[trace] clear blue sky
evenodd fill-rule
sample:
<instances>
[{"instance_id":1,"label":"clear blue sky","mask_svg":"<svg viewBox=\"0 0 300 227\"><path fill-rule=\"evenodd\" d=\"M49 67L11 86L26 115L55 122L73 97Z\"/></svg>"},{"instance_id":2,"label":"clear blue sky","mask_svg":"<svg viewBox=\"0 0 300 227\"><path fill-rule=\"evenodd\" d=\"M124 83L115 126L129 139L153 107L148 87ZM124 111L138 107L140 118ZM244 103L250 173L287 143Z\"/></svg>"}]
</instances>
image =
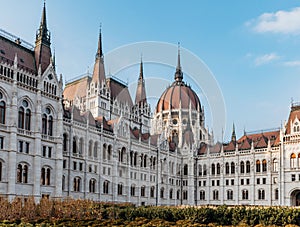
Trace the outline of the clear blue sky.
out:
<instances>
[{"instance_id":1,"label":"clear blue sky","mask_svg":"<svg viewBox=\"0 0 300 227\"><path fill-rule=\"evenodd\" d=\"M52 48L55 48L57 69L67 80L86 72L93 64L97 43L100 21L102 24L103 48L106 53L120 46L136 42L149 41L156 41L176 44L179 40L182 47L192 52L202 59L212 72L218 82L223 94L226 105L227 116L226 141L229 136L233 121L235 123L238 136L242 135L244 128L248 131L277 127L287 119L289 111L291 98L300 102L300 14L299 1L285 0L279 0L275 1L249 0L242 1L238 0L217 1L213 0L175 1L162 1L158 0L146 1L133 0L129 1L109 1L91 0L87 1L61 0L46 1L48 26L52 36ZM39 25L43 1L36 1L0 0L1 7L0 24L1 28L29 42L34 44L35 33ZM145 69L145 78L150 70L146 64ZM173 68L169 76L172 81ZM221 129L214 129L216 135Z\"/></svg>"}]
</instances>

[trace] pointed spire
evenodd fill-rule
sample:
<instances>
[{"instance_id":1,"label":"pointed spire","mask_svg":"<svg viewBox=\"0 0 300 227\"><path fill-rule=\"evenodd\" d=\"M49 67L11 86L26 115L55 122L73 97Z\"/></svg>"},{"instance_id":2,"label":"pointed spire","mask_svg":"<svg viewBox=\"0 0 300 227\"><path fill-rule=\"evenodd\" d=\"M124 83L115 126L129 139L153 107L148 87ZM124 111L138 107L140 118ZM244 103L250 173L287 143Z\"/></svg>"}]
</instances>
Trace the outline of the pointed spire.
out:
<instances>
[{"instance_id":1,"label":"pointed spire","mask_svg":"<svg viewBox=\"0 0 300 227\"><path fill-rule=\"evenodd\" d=\"M40 26L37 32L36 39L36 43L40 41L41 41L45 44L49 46L50 46L50 34L47 28L46 11L46 4L44 0L44 4L42 14L40 25Z\"/></svg>"},{"instance_id":2,"label":"pointed spire","mask_svg":"<svg viewBox=\"0 0 300 227\"><path fill-rule=\"evenodd\" d=\"M136 93L135 104L137 104L139 105L147 103L146 94L145 83L143 73L143 63L142 58L141 56L140 69L140 70L138 82Z\"/></svg>"},{"instance_id":3,"label":"pointed spire","mask_svg":"<svg viewBox=\"0 0 300 227\"><path fill-rule=\"evenodd\" d=\"M102 25L100 24L99 32L98 47L96 55L96 59L102 57L103 57L102 44L102 30L101 32Z\"/></svg>"},{"instance_id":4,"label":"pointed spire","mask_svg":"<svg viewBox=\"0 0 300 227\"><path fill-rule=\"evenodd\" d=\"M95 61L94 68L93 72L92 81L98 84L102 83L106 80L104 64L104 58L102 48L102 38L101 23L100 25L98 42L98 46Z\"/></svg>"},{"instance_id":5,"label":"pointed spire","mask_svg":"<svg viewBox=\"0 0 300 227\"><path fill-rule=\"evenodd\" d=\"M178 57L176 70L175 75L175 81L180 82L183 80L183 75L180 62L180 44L178 41Z\"/></svg>"},{"instance_id":6,"label":"pointed spire","mask_svg":"<svg viewBox=\"0 0 300 227\"><path fill-rule=\"evenodd\" d=\"M235 125L233 122L233 127L231 140L235 142L236 142L236 136L235 129Z\"/></svg>"},{"instance_id":7,"label":"pointed spire","mask_svg":"<svg viewBox=\"0 0 300 227\"><path fill-rule=\"evenodd\" d=\"M54 51L52 58L52 64L54 71L55 69L55 63L56 65L55 59L56 61L55 56L55 48Z\"/></svg>"}]
</instances>

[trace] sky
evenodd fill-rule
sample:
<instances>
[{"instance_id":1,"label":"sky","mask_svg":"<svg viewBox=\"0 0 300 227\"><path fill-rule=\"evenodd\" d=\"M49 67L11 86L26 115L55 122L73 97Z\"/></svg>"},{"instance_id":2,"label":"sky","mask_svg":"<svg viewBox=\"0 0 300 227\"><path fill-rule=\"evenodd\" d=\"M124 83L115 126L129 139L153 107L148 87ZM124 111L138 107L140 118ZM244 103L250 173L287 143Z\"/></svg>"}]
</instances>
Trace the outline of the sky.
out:
<instances>
[{"instance_id":1,"label":"sky","mask_svg":"<svg viewBox=\"0 0 300 227\"><path fill-rule=\"evenodd\" d=\"M207 120L207 125L214 133L216 139L225 141L229 139L233 123L235 124L236 132L239 137L246 131L260 130L280 127L287 119L290 109L291 101L300 102L300 2L293 0L230 0L224 1L208 0L172 1L168 0L162 1L158 0L146 1L132 0L128 1L114 0L109 1L93 0L84 1L64 0L47 0L46 4L47 14L47 24L51 34L52 51L55 52L57 73L62 75L66 81L92 70L96 52L100 23L102 32L103 50L105 54L110 53L119 48L131 44L149 41L170 44L176 49L178 41L182 50L188 51L199 58L212 74L221 92L226 111L225 127L212 127L212 115L209 100L203 92L202 84L196 84L186 76L184 78L198 94L206 112ZM43 6L43 1L0 0L1 7L0 22L0 28L13 34L30 43L34 44L36 31L39 25ZM174 57L170 60L174 65L163 65L150 63L144 63L144 75L149 85L154 80L146 78L162 78L170 84L173 79L177 57L174 51ZM114 75L131 85L138 77L138 64L125 68ZM107 74L111 74L112 63L105 60ZM141 54L147 61L147 56L142 50L136 57L136 63L140 62ZM184 73L190 63L182 58L182 66ZM161 95L162 91L156 91L156 99ZM151 93L153 86L147 88L147 93ZM222 130L226 136L222 139ZM155 100L151 106L155 106ZM163 54L158 51L157 55Z\"/></svg>"}]
</instances>

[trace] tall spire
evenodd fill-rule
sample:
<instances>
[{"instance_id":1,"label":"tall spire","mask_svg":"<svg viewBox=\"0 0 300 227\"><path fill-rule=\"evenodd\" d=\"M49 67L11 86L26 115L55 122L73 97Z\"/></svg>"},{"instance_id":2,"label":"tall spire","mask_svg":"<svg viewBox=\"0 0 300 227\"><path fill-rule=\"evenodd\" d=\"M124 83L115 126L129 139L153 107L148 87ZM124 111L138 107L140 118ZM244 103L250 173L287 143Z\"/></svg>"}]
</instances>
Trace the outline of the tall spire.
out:
<instances>
[{"instance_id":1,"label":"tall spire","mask_svg":"<svg viewBox=\"0 0 300 227\"><path fill-rule=\"evenodd\" d=\"M141 56L140 69L140 70L138 82L136 93L135 104L141 105L143 102L143 104L147 103L146 94L145 83L143 73L143 63L142 58Z\"/></svg>"},{"instance_id":2,"label":"tall spire","mask_svg":"<svg viewBox=\"0 0 300 227\"><path fill-rule=\"evenodd\" d=\"M100 23L99 36L98 43L98 47L96 55L96 59L97 58L103 57L102 44L102 33L101 29L102 25Z\"/></svg>"},{"instance_id":3,"label":"tall spire","mask_svg":"<svg viewBox=\"0 0 300 227\"><path fill-rule=\"evenodd\" d=\"M104 62L104 58L102 48L102 38L101 23L100 25L99 34L97 51L96 54L94 68L92 79L92 81L98 84L104 82L106 78L105 75Z\"/></svg>"},{"instance_id":4,"label":"tall spire","mask_svg":"<svg viewBox=\"0 0 300 227\"><path fill-rule=\"evenodd\" d=\"M236 142L236 137L235 128L235 124L233 123L232 135L231 140L235 142Z\"/></svg>"},{"instance_id":5,"label":"tall spire","mask_svg":"<svg viewBox=\"0 0 300 227\"><path fill-rule=\"evenodd\" d=\"M183 80L183 75L180 62L180 44L178 41L178 57L176 70L175 74L174 78L175 76L175 81L180 82Z\"/></svg>"},{"instance_id":6,"label":"tall spire","mask_svg":"<svg viewBox=\"0 0 300 227\"><path fill-rule=\"evenodd\" d=\"M38 69L41 65L42 74L44 72L49 65L51 61L50 37L50 33L47 28L46 11L46 6L45 2L44 2L40 24L36 34L35 49L34 51L35 53L36 68Z\"/></svg>"}]
</instances>

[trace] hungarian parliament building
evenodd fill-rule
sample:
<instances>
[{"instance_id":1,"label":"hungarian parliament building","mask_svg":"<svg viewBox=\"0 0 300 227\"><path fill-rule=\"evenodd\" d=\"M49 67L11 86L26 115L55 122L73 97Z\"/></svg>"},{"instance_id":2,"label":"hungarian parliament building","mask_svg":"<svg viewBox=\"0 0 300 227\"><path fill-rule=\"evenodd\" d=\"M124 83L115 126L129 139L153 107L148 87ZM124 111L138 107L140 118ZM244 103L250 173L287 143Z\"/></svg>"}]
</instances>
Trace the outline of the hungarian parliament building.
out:
<instances>
[{"instance_id":1,"label":"hungarian parliament building","mask_svg":"<svg viewBox=\"0 0 300 227\"><path fill-rule=\"evenodd\" d=\"M59 199L69 198L120 203L128 202L138 205L234 205L300 206L300 104L292 104L287 123L276 130L263 131L258 133L246 133L240 138L236 137L234 125L230 141L226 143L214 142L205 125L205 112L198 96L184 80L179 51L177 56L173 56L177 66L174 70L173 82L161 95L152 113L147 101L145 80L142 60L137 75L137 85L134 100L131 96L127 85L115 77L106 75L105 71L101 32L95 46L95 60L92 74L87 74L63 85L62 76L57 75L55 67L55 57L51 51L51 40L46 21L46 8L44 3L40 25L37 31L34 46L3 30L0 34L0 196L12 200L17 197L25 197L33 196L37 202L42 198Z\"/></svg>"}]
</instances>

